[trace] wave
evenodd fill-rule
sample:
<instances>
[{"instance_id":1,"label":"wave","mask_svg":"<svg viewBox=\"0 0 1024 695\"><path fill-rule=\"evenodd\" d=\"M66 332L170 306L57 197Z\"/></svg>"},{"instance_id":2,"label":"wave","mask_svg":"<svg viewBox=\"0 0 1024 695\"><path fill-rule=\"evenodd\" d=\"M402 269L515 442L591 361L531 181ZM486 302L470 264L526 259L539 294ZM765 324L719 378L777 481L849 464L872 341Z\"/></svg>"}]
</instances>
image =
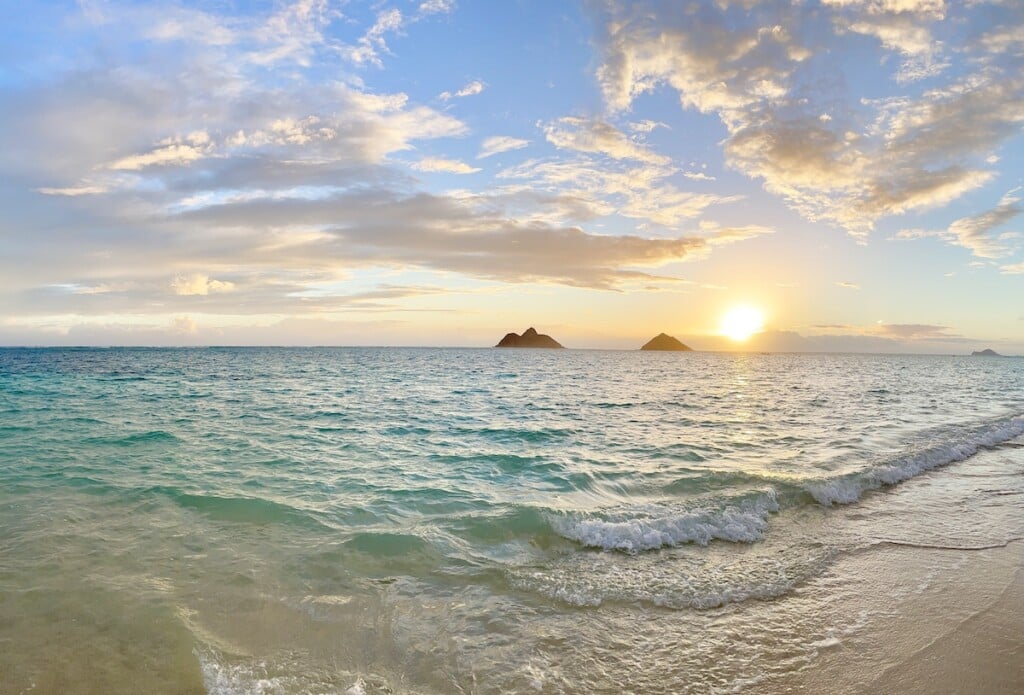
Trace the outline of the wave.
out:
<instances>
[{"instance_id":1,"label":"wave","mask_svg":"<svg viewBox=\"0 0 1024 695\"><path fill-rule=\"evenodd\" d=\"M803 488L819 503L826 506L856 503L866 491L894 485L930 470L969 458L984 448L1001 444L1024 434L1024 416L1018 416L1000 421L952 438L947 441L871 466L867 469L836 477L806 483Z\"/></svg>"},{"instance_id":2,"label":"wave","mask_svg":"<svg viewBox=\"0 0 1024 695\"><path fill-rule=\"evenodd\" d=\"M775 489L769 488L752 495L746 495L726 504L675 508L663 505L646 505L629 508L622 511L551 516L549 520L555 531L564 537L589 547L633 553L691 543L706 545L715 539L736 542L751 543L761 539L767 526L769 513L779 511Z\"/></svg>"},{"instance_id":3,"label":"wave","mask_svg":"<svg viewBox=\"0 0 1024 695\"><path fill-rule=\"evenodd\" d=\"M320 528L324 525L308 512L287 504L266 499L246 497L231 497L203 494L188 493L176 488L165 486L154 486L141 491L145 494L155 494L168 498L180 507L196 511L213 520L235 523L244 523L260 525L269 524L293 524L315 528Z\"/></svg>"}]
</instances>

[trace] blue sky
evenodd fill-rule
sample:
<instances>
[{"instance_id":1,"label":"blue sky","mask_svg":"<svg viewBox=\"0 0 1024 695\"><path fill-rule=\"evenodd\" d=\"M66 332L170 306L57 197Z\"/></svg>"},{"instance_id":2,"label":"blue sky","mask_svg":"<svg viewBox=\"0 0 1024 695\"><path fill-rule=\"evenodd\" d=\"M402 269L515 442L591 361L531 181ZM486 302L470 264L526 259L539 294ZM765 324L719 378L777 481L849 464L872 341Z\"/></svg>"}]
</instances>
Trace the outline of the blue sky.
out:
<instances>
[{"instance_id":1,"label":"blue sky","mask_svg":"<svg viewBox=\"0 0 1024 695\"><path fill-rule=\"evenodd\" d=\"M576 347L634 347L663 330L705 349L742 349L961 352L982 347L1024 353L1024 240L1021 221L1024 94L1024 4L1007 0L719 0L703 2L296 2L6 2L0 54L0 238L0 344L341 344L488 345L506 332L533 325ZM766 331L738 345L718 335L722 315L737 305L753 305L766 315Z\"/></svg>"}]
</instances>

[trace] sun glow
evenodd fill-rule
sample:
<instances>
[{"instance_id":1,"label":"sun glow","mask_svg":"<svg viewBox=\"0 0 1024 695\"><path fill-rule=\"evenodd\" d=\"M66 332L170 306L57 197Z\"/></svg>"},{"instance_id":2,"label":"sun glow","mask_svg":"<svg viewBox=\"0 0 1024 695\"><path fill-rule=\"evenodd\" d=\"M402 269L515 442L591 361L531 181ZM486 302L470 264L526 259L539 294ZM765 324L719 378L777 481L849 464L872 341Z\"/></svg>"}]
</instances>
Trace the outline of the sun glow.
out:
<instances>
[{"instance_id":1,"label":"sun glow","mask_svg":"<svg viewBox=\"0 0 1024 695\"><path fill-rule=\"evenodd\" d=\"M741 342L747 340L754 334L763 330L765 318L764 313L759 309L749 306L739 306L730 310L723 316L720 327L720 333L735 341Z\"/></svg>"}]
</instances>

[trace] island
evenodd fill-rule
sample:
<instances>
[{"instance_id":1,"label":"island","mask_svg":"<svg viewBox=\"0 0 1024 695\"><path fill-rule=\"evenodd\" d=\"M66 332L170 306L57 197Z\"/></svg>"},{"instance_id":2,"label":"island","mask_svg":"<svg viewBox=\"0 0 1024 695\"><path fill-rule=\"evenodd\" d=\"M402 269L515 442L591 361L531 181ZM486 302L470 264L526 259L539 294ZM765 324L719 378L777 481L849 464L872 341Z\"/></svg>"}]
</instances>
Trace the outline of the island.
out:
<instances>
[{"instance_id":1,"label":"island","mask_svg":"<svg viewBox=\"0 0 1024 695\"><path fill-rule=\"evenodd\" d=\"M647 351L692 351L692 349L675 338L664 333L660 333L645 344L639 349Z\"/></svg>"},{"instance_id":2,"label":"island","mask_svg":"<svg viewBox=\"0 0 1024 695\"><path fill-rule=\"evenodd\" d=\"M495 347L502 348L563 348L563 346L550 336L545 334L539 334L534 328L530 327L520 335L513 332L505 335Z\"/></svg>"},{"instance_id":3,"label":"island","mask_svg":"<svg viewBox=\"0 0 1024 695\"><path fill-rule=\"evenodd\" d=\"M1004 357L1000 354L991 349L985 349L980 351L973 351L970 356L993 357Z\"/></svg>"}]
</instances>

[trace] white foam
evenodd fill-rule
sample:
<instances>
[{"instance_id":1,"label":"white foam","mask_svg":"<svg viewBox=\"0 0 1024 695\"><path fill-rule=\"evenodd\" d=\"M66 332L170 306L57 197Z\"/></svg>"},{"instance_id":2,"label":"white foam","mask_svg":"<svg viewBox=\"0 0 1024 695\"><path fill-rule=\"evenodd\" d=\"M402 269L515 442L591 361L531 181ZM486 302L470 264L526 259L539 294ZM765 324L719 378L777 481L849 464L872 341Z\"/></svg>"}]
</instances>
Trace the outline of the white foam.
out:
<instances>
[{"instance_id":1,"label":"white foam","mask_svg":"<svg viewBox=\"0 0 1024 695\"><path fill-rule=\"evenodd\" d=\"M366 680L357 676L353 682L353 675L315 673L301 664L273 665L261 660L246 658L229 657L207 648L195 648L194 653L199 662L206 691L211 695L282 695L286 693L302 692L312 695L343 692L347 695L368 695ZM342 690L345 682L354 683L346 690Z\"/></svg>"},{"instance_id":2,"label":"white foam","mask_svg":"<svg viewBox=\"0 0 1024 695\"><path fill-rule=\"evenodd\" d=\"M850 504L858 501L865 491L897 484L929 470L969 458L985 447L992 446L1008 441L1024 434L1024 417L1016 417L971 434L962 439L931 447L848 476L809 483L804 487L819 503L828 506L835 504Z\"/></svg>"},{"instance_id":3,"label":"white foam","mask_svg":"<svg viewBox=\"0 0 1024 695\"><path fill-rule=\"evenodd\" d=\"M550 518L552 527L562 536L587 546L607 550L619 550L633 553L689 543L705 545L715 539L749 543L759 540L767 527L768 515L779 509L774 490L768 490L755 497L722 507L675 509L663 506L649 505L597 516L576 514Z\"/></svg>"},{"instance_id":4,"label":"white foam","mask_svg":"<svg viewBox=\"0 0 1024 695\"><path fill-rule=\"evenodd\" d=\"M241 664L230 664L224 663L208 654L196 653L200 663L207 694L213 695L269 695L284 692L285 684L278 678L267 678L265 663Z\"/></svg>"}]
</instances>

